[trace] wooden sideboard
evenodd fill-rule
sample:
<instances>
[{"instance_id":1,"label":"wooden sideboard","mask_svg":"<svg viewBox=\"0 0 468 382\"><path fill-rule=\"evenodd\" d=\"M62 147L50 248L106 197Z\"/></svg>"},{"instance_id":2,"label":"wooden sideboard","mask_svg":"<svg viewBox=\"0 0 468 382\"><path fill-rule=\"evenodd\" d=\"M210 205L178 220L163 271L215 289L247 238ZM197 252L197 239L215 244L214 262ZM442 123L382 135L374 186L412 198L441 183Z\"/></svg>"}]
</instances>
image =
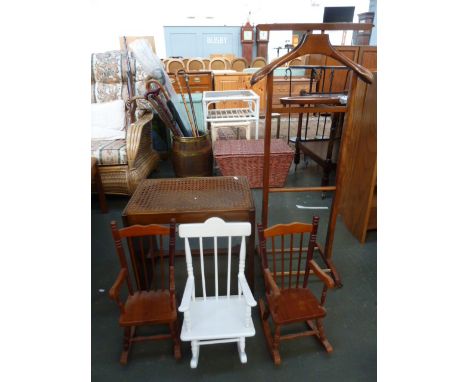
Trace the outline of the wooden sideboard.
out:
<instances>
[{"instance_id":1,"label":"wooden sideboard","mask_svg":"<svg viewBox=\"0 0 468 382\"><path fill-rule=\"evenodd\" d=\"M211 71L199 71L197 72L188 72L189 78L189 83L190 89L192 93L201 93L204 91L213 91L213 76ZM180 90L175 81L175 74L168 74L175 91L180 94ZM187 93L185 82L184 78L180 74L179 79L184 94Z\"/></svg>"},{"instance_id":2,"label":"wooden sideboard","mask_svg":"<svg viewBox=\"0 0 468 382\"><path fill-rule=\"evenodd\" d=\"M374 71L374 84L368 85L361 81L357 82L355 101L351 106L345 121L345 128L349 137L347 146L340 149L345 150L341 159L348 162L349 166L343 177L343 182L342 186L344 191L339 202L339 211L346 226L357 239L363 243L366 238L367 230L377 229L377 73Z\"/></svg>"}]
</instances>

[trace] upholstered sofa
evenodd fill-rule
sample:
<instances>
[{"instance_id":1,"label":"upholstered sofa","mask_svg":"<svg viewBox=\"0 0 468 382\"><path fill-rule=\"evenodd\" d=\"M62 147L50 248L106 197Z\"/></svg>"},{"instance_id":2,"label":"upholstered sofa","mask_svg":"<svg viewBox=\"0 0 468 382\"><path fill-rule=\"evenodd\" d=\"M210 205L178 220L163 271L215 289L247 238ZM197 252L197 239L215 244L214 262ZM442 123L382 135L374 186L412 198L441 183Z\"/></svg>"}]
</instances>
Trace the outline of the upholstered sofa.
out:
<instances>
[{"instance_id":1,"label":"upholstered sofa","mask_svg":"<svg viewBox=\"0 0 468 382\"><path fill-rule=\"evenodd\" d=\"M129 109L127 81L127 66L125 53L119 51L111 51L102 53L92 53L91 58L91 103L106 103L117 100L122 100L126 102L125 130L124 139L103 140L99 139L91 139L91 156L96 157L103 185L104 192L108 194L114 194L131 195L141 180L146 178L151 172L157 168L159 157L152 147L151 134L153 114L149 111L137 109L134 117L137 122L130 123L131 113ZM135 61L131 59L131 71L133 79L134 95L141 95L144 90L144 84L148 76Z\"/></svg>"}]
</instances>

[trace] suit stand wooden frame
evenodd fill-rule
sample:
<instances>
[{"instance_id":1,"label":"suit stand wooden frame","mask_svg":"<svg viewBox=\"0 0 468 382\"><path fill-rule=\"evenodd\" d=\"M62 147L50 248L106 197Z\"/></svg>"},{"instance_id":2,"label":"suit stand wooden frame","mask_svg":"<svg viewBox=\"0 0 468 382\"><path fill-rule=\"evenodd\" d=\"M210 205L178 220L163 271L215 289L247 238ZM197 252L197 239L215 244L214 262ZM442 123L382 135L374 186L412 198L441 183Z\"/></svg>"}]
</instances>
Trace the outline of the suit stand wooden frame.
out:
<instances>
[{"instance_id":1,"label":"suit stand wooden frame","mask_svg":"<svg viewBox=\"0 0 468 382\"><path fill-rule=\"evenodd\" d=\"M323 249L319 246L319 253L329 269L337 286L342 286L339 274L332 261L332 252L335 229L338 212L338 204L342 192L343 174L346 170L346 163L341 159L346 157L347 143L350 135L346 128L347 125L352 125L352 121L355 115L347 112L353 110L352 106L355 101L355 89L358 78L369 84L373 82L373 75L369 70L351 60L347 57L333 48L327 34L305 34L297 47L287 54L279 58L261 69L251 77L251 86L267 76L266 99L266 111L264 141L263 190L262 207L262 223L264 227L268 227L268 204L270 192L334 192L328 225L325 245ZM344 129L341 141L336 173L336 182L335 186L285 188L269 188L270 164L271 126L272 113L286 114L291 113L308 113L345 113ZM273 95L273 74L274 70L295 58L303 56L308 54L320 54L331 57L352 70L353 75L348 95L348 101L346 105L329 105L317 103L313 96L307 96L310 102L305 101L306 97L297 97L302 99L296 106L286 107L272 107Z\"/></svg>"}]
</instances>

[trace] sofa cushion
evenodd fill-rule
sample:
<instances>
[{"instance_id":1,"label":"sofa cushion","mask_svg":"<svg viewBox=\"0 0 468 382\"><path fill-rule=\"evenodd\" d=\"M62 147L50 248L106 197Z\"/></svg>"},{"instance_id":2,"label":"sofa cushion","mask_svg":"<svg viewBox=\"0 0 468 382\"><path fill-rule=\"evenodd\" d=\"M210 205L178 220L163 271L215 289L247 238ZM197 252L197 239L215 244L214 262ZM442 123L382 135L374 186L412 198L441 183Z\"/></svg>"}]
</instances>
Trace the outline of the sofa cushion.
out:
<instances>
[{"instance_id":1,"label":"sofa cushion","mask_svg":"<svg viewBox=\"0 0 468 382\"><path fill-rule=\"evenodd\" d=\"M107 102L118 99L127 99L128 97L126 89L126 79L122 54L120 51L110 51L108 52L91 54L91 75L92 93L91 102L96 103Z\"/></svg>"},{"instance_id":2,"label":"sofa cushion","mask_svg":"<svg viewBox=\"0 0 468 382\"><path fill-rule=\"evenodd\" d=\"M91 156L96 158L98 165L124 165L128 164L127 158L126 143L125 139L119 139L111 141L95 139L91 141Z\"/></svg>"},{"instance_id":3,"label":"sofa cushion","mask_svg":"<svg viewBox=\"0 0 468 382\"><path fill-rule=\"evenodd\" d=\"M106 139L110 140L117 139L125 139L125 133L126 120L125 109L125 104L123 100L117 100L109 102L91 104L91 139Z\"/></svg>"}]
</instances>

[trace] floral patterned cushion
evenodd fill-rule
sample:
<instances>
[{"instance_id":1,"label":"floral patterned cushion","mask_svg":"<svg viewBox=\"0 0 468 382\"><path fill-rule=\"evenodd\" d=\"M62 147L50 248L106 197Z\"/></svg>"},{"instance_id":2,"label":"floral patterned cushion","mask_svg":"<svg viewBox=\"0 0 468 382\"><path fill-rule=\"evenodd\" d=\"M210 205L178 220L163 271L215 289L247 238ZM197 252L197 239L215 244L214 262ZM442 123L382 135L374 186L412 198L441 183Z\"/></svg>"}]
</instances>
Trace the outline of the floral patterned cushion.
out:
<instances>
[{"instance_id":1,"label":"floral patterned cushion","mask_svg":"<svg viewBox=\"0 0 468 382\"><path fill-rule=\"evenodd\" d=\"M98 165L124 165L128 164L127 158L126 143L126 139L120 139L111 141L107 140L96 140L91 140L91 156L96 158Z\"/></svg>"},{"instance_id":2,"label":"floral patterned cushion","mask_svg":"<svg viewBox=\"0 0 468 382\"><path fill-rule=\"evenodd\" d=\"M91 100L92 103L98 103L107 102L120 99L126 100L128 96L126 72L124 68L125 63L121 51L110 51L102 53L93 53L91 56L91 83L92 87Z\"/></svg>"},{"instance_id":3,"label":"floral patterned cushion","mask_svg":"<svg viewBox=\"0 0 468 382\"><path fill-rule=\"evenodd\" d=\"M91 103L102 103L117 100L122 100L126 101L128 99L127 70L127 59L124 52L115 50L102 53L93 53L91 56ZM146 93L145 82L150 77L136 60L131 52L131 57L130 62L133 75L133 91L134 95L143 95ZM138 100L135 114L138 121L145 113L153 111L150 104L144 100Z\"/></svg>"}]
</instances>

